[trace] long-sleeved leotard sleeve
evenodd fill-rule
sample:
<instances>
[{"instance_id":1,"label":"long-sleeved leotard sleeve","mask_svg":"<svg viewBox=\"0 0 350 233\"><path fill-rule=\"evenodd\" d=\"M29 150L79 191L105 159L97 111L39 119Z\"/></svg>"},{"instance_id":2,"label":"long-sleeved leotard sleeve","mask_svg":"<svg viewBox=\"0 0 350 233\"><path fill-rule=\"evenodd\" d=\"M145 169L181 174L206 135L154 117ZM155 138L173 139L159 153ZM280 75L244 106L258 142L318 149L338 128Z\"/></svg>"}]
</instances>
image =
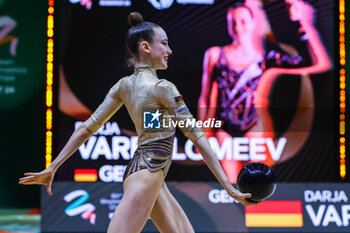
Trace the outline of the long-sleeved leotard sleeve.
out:
<instances>
[{"instance_id":1,"label":"long-sleeved leotard sleeve","mask_svg":"<svg viewBox=\"0 0 350 233\"><path fill-rule=\"evenodd\" d=\"M175 85L170 82L166 80L160 80L156 86L157 92L157 97L159 102L166 107L168 111L171 115L173 120L180 122L185 122L184 127L178 125L180 129L185 135L187 137L193 142L197 141L200 137L204 135L203 131L194 124L195 120L184 102L183 98L177 89Z\"/></svg>"},{"instance_id":2,"label":"long-sleeved leotard sleeve","mask_svg":"<svg viewBox=\"0 0 350 233\"><path fill-rule=\"evenodd\" d=\"M104 100L90 117L90 118L85 121L84 123L87 128L92 132L96 132L100 127L114 115L116 111L118 111L123 104L123 103L120 98L120 91L121 87L122 79L121 79L112 87L106 96Z\"/></svg>"}]
</instances>

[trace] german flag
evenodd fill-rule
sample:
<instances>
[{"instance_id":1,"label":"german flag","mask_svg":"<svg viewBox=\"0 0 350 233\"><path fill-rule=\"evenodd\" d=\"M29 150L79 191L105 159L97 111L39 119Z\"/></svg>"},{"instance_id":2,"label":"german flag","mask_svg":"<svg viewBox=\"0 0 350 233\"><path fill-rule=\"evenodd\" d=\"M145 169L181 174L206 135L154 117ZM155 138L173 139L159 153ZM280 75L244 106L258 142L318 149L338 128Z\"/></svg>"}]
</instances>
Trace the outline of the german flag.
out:
<instances>
[{"instance_id":1,"label":"german flag","mask_svg":"<svg viewBox=\"0 0 350 233\"><path fill-rule=\"evenodd\" d=\"M74 181L79 182L96 182L98 177L97 176L97 170L95 169L76 169L74 172Z\"/></svg>"},{"instance_id":2,"label":"german flag","mask_svg":"<svg viewBox=\"0 0 350 233\"><path fill-rule=\"evenodd\" d=\"M175 96L175 101L177 105L184 104L184 101L182 96L177 96L176 98Z\"/></svg>"},{"instance_id":3,"label":"german flag","mask_svg":"<svg viewBox=\"0 0 350 233\"><path fill-rule=\"evenodd\" d=\"M262 203L256 206L251 206L245 207L245 218L247 227L303 227L302 202L300 201L263 201Z\"/></svg>"}]
</instances>

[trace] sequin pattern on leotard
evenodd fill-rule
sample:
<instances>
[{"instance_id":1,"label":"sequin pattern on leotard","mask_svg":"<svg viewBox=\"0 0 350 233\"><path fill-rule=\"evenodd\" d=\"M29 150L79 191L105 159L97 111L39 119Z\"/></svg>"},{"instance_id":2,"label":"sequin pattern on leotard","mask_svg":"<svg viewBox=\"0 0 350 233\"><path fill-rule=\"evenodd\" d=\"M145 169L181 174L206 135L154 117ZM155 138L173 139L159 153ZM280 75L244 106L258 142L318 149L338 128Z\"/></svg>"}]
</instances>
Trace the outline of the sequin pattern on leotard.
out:
<instances>
[{"instance_id":1,"label":"sequin pattern on leotard","mask_svg":"<svg viewBox=\"0 0 350 233\"><path fill-rule=\"evenodd\" d=\"M134 154L133 158L129 163L125 171L123 179L124 180L130 175L135 172L143 169L147 169L151 172L155 172L159 170L164 170L164 178L168 171L171 164L172 159L173 147L174 135L172 137L165 139L158 140L138 147Z\"/></svg>"},{"instance_id":2,"label":"sequin pattern on leotard","mask_svg":"<svg viewBox=\"0 0 350 233\"><path fill-rule=\"evenodd\" d=\"M258 115L257 115L254 103L254 93L257 87L261 75L263 71L260 66L263 59L262 55L254 62L250 64L247 68L240 72L231 67L222 47L221 49L221 54L215 68L215 75L218 86L218 96L217 117L223 121L223 129L231 134L235 132L245 132L255 125L258 120Z\"/></svg>"}]
</instances>

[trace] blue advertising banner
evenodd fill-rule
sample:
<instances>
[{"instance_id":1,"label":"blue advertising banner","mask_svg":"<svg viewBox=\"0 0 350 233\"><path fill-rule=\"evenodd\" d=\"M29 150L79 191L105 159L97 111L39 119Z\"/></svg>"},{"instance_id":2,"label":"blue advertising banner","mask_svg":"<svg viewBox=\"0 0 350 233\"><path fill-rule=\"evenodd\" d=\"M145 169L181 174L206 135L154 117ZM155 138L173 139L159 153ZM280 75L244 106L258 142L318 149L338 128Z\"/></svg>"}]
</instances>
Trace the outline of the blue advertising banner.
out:
<instances>
[{"instance_id":1,"label":"blue advertising banner","mask_svg":"<svg viewBox=\"0 0 350 233\"><path fill-rule=\"evenodd\" d=\"M218 182L167 182L168 188L183 208L191 222L196 232L349 232L350 210L349 196L350 192L350 185L335 183L302 183L278 184L276 191L272 197L257 206L251 207L245 207L230 197ZM122 183L90 183L56 182L53 186L53 196L47 195L46 190L42 189L41 199L42 221L42 232L106 232L110 220L123 195ZM153 224L149 219L142 232L158 232Z\"/></svg>"}]
</instances>

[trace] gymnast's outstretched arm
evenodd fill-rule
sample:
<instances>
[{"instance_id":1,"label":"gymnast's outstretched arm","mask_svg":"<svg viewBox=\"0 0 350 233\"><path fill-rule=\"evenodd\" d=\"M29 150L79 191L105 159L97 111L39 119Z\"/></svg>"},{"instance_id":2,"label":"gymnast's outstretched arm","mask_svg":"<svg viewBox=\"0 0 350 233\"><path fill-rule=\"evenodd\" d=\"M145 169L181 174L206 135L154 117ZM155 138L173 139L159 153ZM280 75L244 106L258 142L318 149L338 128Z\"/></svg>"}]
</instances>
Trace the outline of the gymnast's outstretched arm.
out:
<instances>
[{"instance_id":1,"label":"gymnast's outstretched arm","mask_svg":"<svg viewBox=\"0 0 350 233\"><path fill-rule=\"evenodd\" d=\"M247 193L241 193L239 190L235 189L229 181L224 172L215 154L211 148L209 143L206 137L203 135L194 142L195 147L196 146L206 162L207 165L217 179L225 189L230 196L246 206L255 205L256 205L260 202L251 202L246 199L247 198L251 197L251 194Z\"/></svg>"},{"instance_id":2,"label":"gymnast's outstretched arm","mask_svg":"<svg viewBox=\"0 0 350 233\"><path fill-rule=\"evenodd\" d=\"M243 194L239 190L235 189L229 181L222 168L215 154L211 148L207 139L204 134L202 130L194 125L186 124L185 122L186 127L179 127L186 137L190 139L198 149L201 154L206 162L211 171L230 196L246 206L251 205L255 205L260 202L251 202L246 199L251 197L251 194L247 193ZM188 122L193 122L194 119L192 115L184 102L185 101L177 101L181 96L174 84L170 82L165 80L161 80L157 86L157 99L165 106L166 106L170 113L174 116L174 120L179 121Z\"/></svg>"},{"instance_id":3,"label":"gymnast's outstretched arm","mask_svg":"<svg viewBox=\"0 0 350 233\"><path fill-rule=\"evenodd\" d=\"M24 173L25 177L19 178L19 184L27 185L36 184L41 184L46 186L48 194L52 195L51 187L54 176L57 170L77 149L114 114L122 105L122 103L118 97L118 93L120 82L113 86L102 103L91 116L89 119L82 124L75 130L70 138L55 160L51 163L49 167L42 171L37 173L30 172Z\"/></svg>"},{"instance_id":4,"label":"gymnast's outstretched arm","mask_svg":"<svg viewBox=\"0 0 350 233\"><path fill-rule=\"evenodd\" d=\"M51 187L54 176L56 172L60 165L64 163L88 138L93 134L84 124L81 124L73 133L71 137L65 146L54 161L51 164L48 168L40 172L36 173L28 172L23 174L26 176L20 179L19 184L29 185L34 184L42 184L46 186L48 194L52 195Z\"/></svg>"}]
</instances>

